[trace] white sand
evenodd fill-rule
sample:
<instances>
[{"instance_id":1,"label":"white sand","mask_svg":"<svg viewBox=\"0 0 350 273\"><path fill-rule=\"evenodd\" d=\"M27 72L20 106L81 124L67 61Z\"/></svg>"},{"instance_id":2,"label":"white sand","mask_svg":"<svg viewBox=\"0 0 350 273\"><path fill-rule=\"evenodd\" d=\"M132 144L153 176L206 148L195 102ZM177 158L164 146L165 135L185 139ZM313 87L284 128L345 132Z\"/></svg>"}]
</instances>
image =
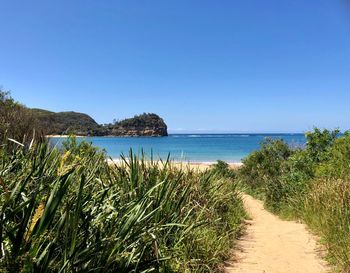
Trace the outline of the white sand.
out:
<instances>
[{"instance_id":1,"label":"white sand","mask_svg":"<svg viewBox=\"0 0 350 273\"><path fill-rule=\"evenodd\" d=\"M49 138L67 138L71 136L69 135L47 135L44 137ZM74 135L74 137L78 138L82 138L85 136Z\"/></svg>"},{"instance_id":2,"label":"white sand","mask_svg":"<svg viewBox=\"0 0 350 273\"><path fill-rule=\"evenodd\" d=\"M195 169L196 170L203 171L209 168L214 164L217 162L188 162L172 161L172 164L177 167L186 169L187 168ZM238 163L228 163L231 169L236 169L242 166L244 164L240 162L236 162ZM121 161L120 159L108 159L109 164L111 164L113 163L118 165Z\"/></svg>"}]
</instances>

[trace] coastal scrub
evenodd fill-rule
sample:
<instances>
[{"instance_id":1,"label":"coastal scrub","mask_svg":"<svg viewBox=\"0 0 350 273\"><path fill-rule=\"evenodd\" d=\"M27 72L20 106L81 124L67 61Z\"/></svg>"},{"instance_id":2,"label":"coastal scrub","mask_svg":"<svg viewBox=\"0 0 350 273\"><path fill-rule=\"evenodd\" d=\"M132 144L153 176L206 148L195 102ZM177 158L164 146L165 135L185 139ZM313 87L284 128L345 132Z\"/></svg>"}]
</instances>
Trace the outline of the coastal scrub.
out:
<instances>
[{"instance_id":1,"label":"coastal scrub","mask_svg":"<svg viewBox=\"0 0 350 273\"><path fill-rule=\"evenodd\" d=\"M241 222L245 215L241 200L234 181L214 170L209 170L203 173L175 168L169 160L158 162L144 160L143 156L137 157L132 152L117 165L108 165L104 153L84 142L78 144L73 140L68 140L62 151L51 147L48 142L34 144L30 148L20 147L10 152L2 150L0 160L0 241L2 250L0 254L0 272L220 272L222 263L226 259L233 242L239 231Z\"/></svg>"}]
</instances>

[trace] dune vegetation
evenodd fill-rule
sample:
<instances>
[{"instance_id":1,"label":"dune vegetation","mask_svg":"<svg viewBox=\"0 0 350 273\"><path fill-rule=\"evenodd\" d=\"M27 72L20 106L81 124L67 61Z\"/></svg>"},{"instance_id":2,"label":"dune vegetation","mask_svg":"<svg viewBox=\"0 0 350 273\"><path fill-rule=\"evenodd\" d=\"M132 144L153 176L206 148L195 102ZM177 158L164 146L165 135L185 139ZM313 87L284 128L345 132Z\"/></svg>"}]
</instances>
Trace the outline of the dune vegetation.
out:
<instances>
[{"instance_id":1,"label":"dune vegetation","mask_svg":"<svg viewBox=\"0 0 350 273\"><path fill-rule=\"evenodd\" d=\"M235 237L239 231L241 220L245 215L235 183L222 173L222 169L215 167L203 173L187 169L176 168L167 160L162 162L148 161L131 153L119 165L111 165L107 163L105 154L87 143L78 143L72 139L67 141L62 149L52 148L47 142L35 143L27 147L19 146L11 152L1 148L0 161L0 240L2 250L0 254L0 272L220 272L222 262L226 259Z\"/></svg>"},{"instance_id":2,"label":"dune vegetation","mask_svg":"<svg viewBox=\"0 0 350 273\"><path fill-rule=\"evenodd\" d=\"M349 133L341 134L336 130L332 131L315 129L314 131L306 134L307 142L305 147L291 148L283 140L266 140L262 145L260 150L254 152L244 160L244 165L238 172L238 178L245 187L248 192L264 200L267 208L283 217L302 220L317 234L321 237L321 241L327 248L329 261L336 266L339 271L350 272L350 137Z\"/></svg>"}]
</instances>

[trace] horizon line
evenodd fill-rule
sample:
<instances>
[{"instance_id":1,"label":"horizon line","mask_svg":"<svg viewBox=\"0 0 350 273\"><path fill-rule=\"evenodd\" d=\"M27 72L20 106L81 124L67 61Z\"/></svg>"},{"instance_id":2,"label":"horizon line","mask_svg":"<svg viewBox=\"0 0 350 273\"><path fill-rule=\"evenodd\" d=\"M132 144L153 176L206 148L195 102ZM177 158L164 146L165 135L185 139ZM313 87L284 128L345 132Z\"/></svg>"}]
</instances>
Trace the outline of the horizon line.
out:
<instances>
[{"instance_id":1,"label":"horizon line","mask_svg":"<svg viewBox=\"0 0 350 273\"><path fill-rule=\"evenodd\" d=\"M301 132L279 131L240 131L220 130L178 130L168 129L168 133L171 134L304 134L308 131Z\"/></svg>"}]
</instances>

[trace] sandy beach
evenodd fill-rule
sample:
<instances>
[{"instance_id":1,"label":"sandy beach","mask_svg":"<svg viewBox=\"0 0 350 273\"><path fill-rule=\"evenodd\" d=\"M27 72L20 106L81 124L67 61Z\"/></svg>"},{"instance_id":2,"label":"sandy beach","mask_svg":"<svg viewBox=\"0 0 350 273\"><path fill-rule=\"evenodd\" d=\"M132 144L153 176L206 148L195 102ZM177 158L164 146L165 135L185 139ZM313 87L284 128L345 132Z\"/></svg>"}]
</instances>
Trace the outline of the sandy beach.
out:
<instances>
[{"instance_id":1,"label":"sandy beach","mask_svg":"<svg viewBox=\"0 0 350 273\"><path fill-rule=\"evenodd\" d=\"M189 168L188 167L195 170L204 171L211 167L211 166L215 164L215 162L176 162L172 163L176 166L177 166L185 168ZM242 166L243 165L240 161L239 163L228 163L231 169L236 169Z\"/></svg>"},{"instance_id":2,"label":"sandy beach","mask_svg":"<svg viewBox=\"0 0 350 273\"><path fill-rule=\"evenodd\" d=\"M204 171L206 170L216 163L217 162L186 162L172 161L173 166L175 166L179 168L183 168L184 169L189 168L193 170ZM240 162L236 162L238 163L228 163L231 169L236 169L242 166L244 164ZM109 159L107 160L109 164L117 164L117 166L120 162L120 160L118 159Z\"/></svg>"},{"instance_id":3,"label":"sandy beach","mask_svg":"<svg viewBox=\"0 0 350 273\"><path fill-rule=\"evenodd\" d=\"M45 135L46 138L66 138L70 137L70 135ZM85 136L75 135L74 136L74 137L78 138L82 138Z\"/></svg>"}]
</instances>

